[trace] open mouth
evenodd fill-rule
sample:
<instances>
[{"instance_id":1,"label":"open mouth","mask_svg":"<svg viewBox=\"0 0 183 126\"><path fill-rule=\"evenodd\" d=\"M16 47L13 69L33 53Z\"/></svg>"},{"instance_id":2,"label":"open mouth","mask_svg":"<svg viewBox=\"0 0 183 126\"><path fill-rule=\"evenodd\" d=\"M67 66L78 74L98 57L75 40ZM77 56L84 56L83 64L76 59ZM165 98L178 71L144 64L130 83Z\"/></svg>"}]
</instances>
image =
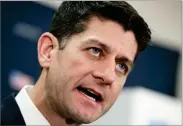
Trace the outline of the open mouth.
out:
<instances>
[{"instance_id":1,"label":"open mouth","mask_svg":"<svg viewBox=\"0 0 183 126\"><path fill-rule=\"evenodd\" d=\"M103 98L102 97L99 93L94 92L92 89L88 89L80 86L76 88L78 89L77 90L83 94L91 100L95 102L102 102Z\"/></svg>"}]
</instances>

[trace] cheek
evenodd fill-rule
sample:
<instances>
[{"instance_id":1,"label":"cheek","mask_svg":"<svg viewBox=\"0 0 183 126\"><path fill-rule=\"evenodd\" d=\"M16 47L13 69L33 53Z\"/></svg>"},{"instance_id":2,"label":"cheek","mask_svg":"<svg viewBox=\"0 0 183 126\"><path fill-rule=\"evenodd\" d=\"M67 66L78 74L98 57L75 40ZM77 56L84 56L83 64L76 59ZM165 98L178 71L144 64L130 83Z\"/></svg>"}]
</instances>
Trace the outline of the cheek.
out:
<instances>
[{"instance_id":1,"label":"cheek","mask_svg":"<svg viewBox=\"0 0 183 126\"><path fill-rule=\"evenodd\" d=\"M126 78L128 77L124 76L122 77L121 77L117 79L115 84L113 86L113 90L117 91L115 92L120 92L122 89L126 81Z\"/></svg>"},{"instance_id":2,"label":"cheek","mask_svg":"<svg viewBox=\"0 0 183 126\"><path fill-rule=\"evenodd\" d=\"M126 80L126 78L122 78L124 79L121 79L115 83L114 82L111 88L111 94L113 94L111 98L112 101L114 102L117 98L122 90Z\"/></svg>"},{"instance_id":3,"label":"cheek","mask_svg":"<svg viewBox=\"0 0 183 126\"><path fill-rule=\"evenodd\" d=\"M121 85L123 84L115 84L118 85L113 87L113 91L114 97L118 97L118 96L121 91L123 86Z\"/></svg>"},{"instance_id":4,"label":"cheek","mask_svg":"<svg viewBox=\"0 0 183 126\"><path fill-rule=\"evenodd\" d=\"M82 65L83 67L85 65L84 61L83 61L80 59L75 59L71 61L70 68L76 71L82 69Z\"/></svg>"},{"instance_id":5,"label":"cheek","mask_svg":"<svg viewBox=\"0 0 183 126\"><path fill-rule=\"evenodd\" d=\"M80 58L79 60L78 58L73 60L70 62L69 69L69 71L73 73L71 74L74 74L76 76L82 76L89 73L89 72L91 68L90 64L85 61L87 60Z\"/></svg>"}]
</instances>

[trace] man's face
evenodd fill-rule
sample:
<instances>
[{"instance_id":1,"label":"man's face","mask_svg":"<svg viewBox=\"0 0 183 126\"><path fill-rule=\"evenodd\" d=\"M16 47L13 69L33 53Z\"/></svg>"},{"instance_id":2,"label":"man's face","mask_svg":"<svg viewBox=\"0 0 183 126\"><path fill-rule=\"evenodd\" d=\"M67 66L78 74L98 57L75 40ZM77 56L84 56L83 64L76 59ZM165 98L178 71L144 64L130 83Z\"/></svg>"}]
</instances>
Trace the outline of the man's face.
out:
<instances>
[{"instance_id":1,"label":"man's face","mask_svg":"<svg viewBox=\"0 0 183 126\"><path fill-rule=\"evenodd\" d=\"M67 118L70 118L79 123L90 123L94 121L107 112L116 100L126 80L128 74L131 69L136 53L137 49L137 43L134 36L133 32L129 31L125 32L122 27L118 24L110 20L102 21L97 18L93 18L89 23L87 29L83 32L79 34L72 36L68 41L67 46L62 50L55 50L52 55L51 62L48 71L46 82L46 93L48 97L49 101L52 105L57 113Z\"/></svg>"}]
</instances>

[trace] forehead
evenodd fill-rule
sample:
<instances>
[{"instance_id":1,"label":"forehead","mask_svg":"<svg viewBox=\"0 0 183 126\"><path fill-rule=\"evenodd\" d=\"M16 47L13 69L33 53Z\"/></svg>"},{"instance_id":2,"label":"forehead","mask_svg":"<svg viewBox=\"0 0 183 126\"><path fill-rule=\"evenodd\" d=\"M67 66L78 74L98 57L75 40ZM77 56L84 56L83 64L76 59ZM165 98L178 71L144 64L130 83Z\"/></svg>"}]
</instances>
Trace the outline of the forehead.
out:
<instances>
[{"instance_id":1,"label":"forehead","mask_svg":"<svg viewBox=\"0 0 183 126\"><path fill-rule=\"evenodd\" d=\"M87 28L85 31L78 35L76 35L77 37L75 38L74 36L74 39L80 41L81 43L79 44L84 44L84 42L88 42L88 40L93 39L97 40L101 42L109 47L112 53L120 56L124 56L133 61L135 57L137 49L137 42L135 38L134 33L130 31L124 31L123 27L117 23L109 20L102 20L102 21L97 18L92 18L87 26Z\"/></svg>"}]
</instances>

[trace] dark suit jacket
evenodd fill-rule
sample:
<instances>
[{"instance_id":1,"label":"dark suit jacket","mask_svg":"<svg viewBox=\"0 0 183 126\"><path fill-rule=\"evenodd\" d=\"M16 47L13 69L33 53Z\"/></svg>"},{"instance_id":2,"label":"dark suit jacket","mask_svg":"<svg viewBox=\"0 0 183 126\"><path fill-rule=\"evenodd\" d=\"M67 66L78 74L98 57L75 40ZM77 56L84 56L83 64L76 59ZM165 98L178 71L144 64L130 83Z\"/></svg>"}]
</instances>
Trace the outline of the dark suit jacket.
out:
<instances>
[{"instance_id":1,"label":"dark suit jacket","mask_svg":"<svg viewBox=\"0 0 183 126\"><path fill-rule=\"evenodd\" d=\"M22 115L18 105L17 104L15 100L15 95L16 97L17 93L13 93L1 101L1 125L25 125L25 122Z\"/></svg>"}]
</instances>

